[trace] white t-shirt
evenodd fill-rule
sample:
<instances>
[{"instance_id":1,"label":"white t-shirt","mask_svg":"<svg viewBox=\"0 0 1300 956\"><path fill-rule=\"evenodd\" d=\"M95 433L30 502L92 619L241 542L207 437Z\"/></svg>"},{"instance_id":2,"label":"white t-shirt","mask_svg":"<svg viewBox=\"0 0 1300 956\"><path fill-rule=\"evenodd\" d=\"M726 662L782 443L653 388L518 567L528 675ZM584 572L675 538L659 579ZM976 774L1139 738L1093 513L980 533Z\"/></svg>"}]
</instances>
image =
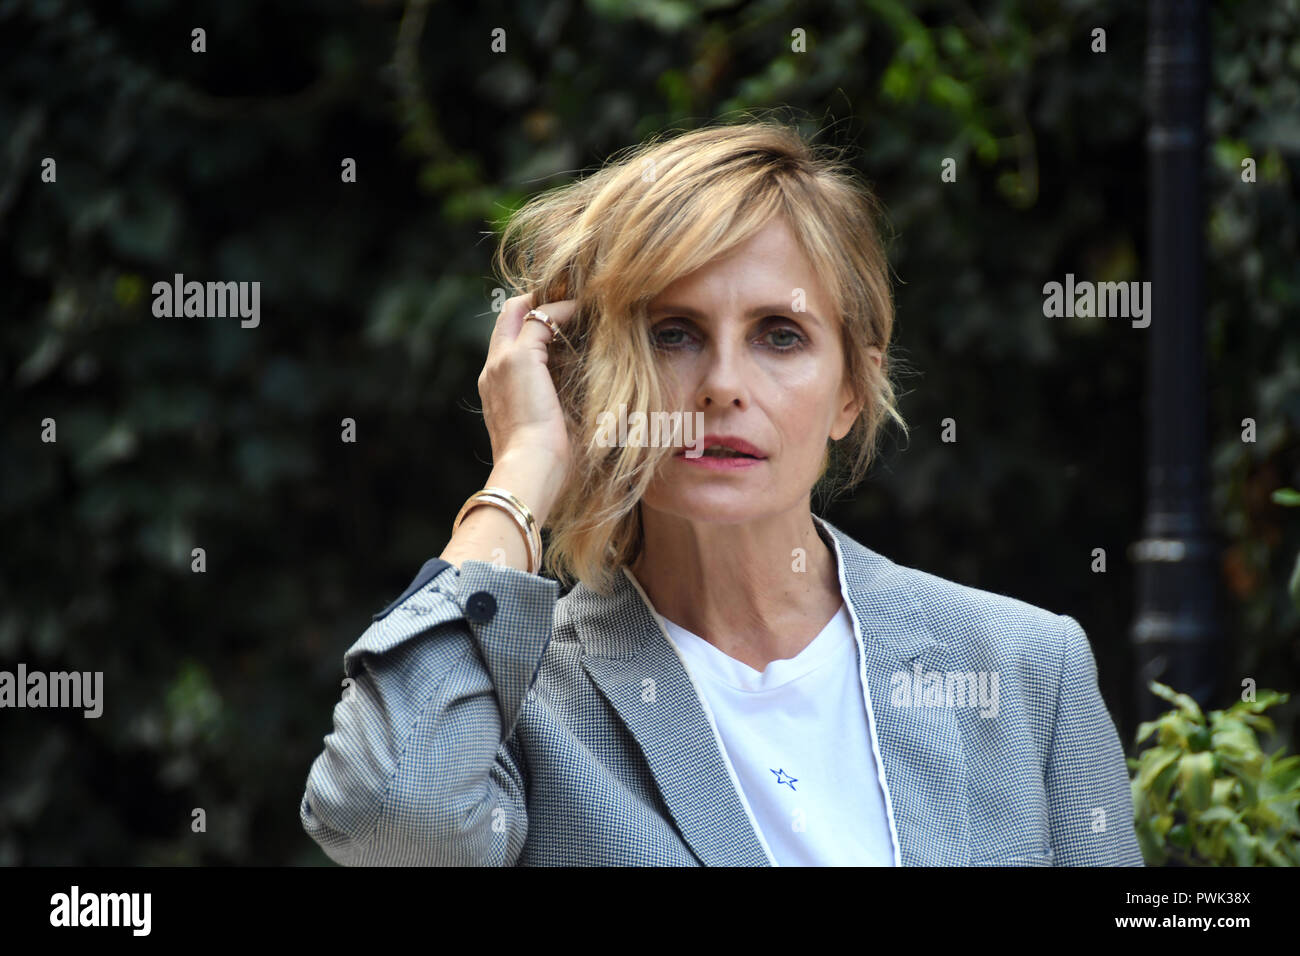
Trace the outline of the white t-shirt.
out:
<instances>
[{"instance_id":1,"label":"white t-shirt","mask_svg":"<svg viewBox=\"0 0 1300 956\"><path fill-rule=\"evenodd\" d=\"M720 651L713 644L658 615L707 705L745 801L776 865L896 865L896 850L877 764L877 750L867 708L869 692L862 674L852 616L844 602L835 616L795 658L771 661L762 673Z\"/></svg>"}]
</instances>

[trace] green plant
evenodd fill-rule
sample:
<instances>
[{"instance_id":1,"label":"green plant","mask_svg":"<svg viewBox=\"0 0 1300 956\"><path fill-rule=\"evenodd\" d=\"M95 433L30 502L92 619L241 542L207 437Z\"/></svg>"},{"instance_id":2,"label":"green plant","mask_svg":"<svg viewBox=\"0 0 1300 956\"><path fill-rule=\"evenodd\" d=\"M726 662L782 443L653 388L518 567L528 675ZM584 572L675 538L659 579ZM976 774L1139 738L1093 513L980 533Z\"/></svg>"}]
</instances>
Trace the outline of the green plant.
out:
<instances>
[{"instance_id":1,"label":"green plant","mask_svg":"<svg viewBox=\"0 0 1300 956\"><path fill-rule=\"evenodd\" d=\"M1127 763L1137 773L1131 783L1137 836L1148 865L1300 865L1300 756L1282 757L1284 747L1266 757L1259 747L1256 731L1274 732L1274 724L1262 711L1286 701L1290 695L1266 689L1223 710L1210 711L1208 722L1194 699L1157 682L1148 684L1152 692L1176 706L1156 719L1138 726L1138 745L1155 733L1157 743ZM1284 507L1300 507L1300 492L1285 487L1274 491L1271 500ZM1300 609L1300 559L1299 555L1287 586L1291 599Z\"/></svg>"},{"instance_id":2,"label":"green plant","mask_svg":"<svg viewBox=\"0 0 1300 956\"><path fill-rule=\"evenodd\" d=\"M1286 507L1300 507L1300 492L1290 488L1276 489L1272 495L1273 502ZM1296 561L1290 578L1288 587L1290 596L1297 609L1300 609L1300 554L1297 554Z\"/></svg>"},{"instance_id":3,"label":"green plant","mask_svg":"<svg viewBox=\"0 0 1300 956\"><path fill-rule=\"evenodd\" d=\"M1138 726L1137 743L1157 734L1155 745L1127 763L1137 773L1132 782L1136 832L1147 864L1300 866L1300 756L1281 757L1285 747L1266 757L1261 750L1255 731L1274 732L1273 722L1261 712L1288 699L1288 694L1262 689L1254 699L1238 701L1226 710L1210 710L1208 722L1194 699L1155 681L1148 684L1152 692L1176 705L1155 720Z\"/></svg>"}]
</instances>

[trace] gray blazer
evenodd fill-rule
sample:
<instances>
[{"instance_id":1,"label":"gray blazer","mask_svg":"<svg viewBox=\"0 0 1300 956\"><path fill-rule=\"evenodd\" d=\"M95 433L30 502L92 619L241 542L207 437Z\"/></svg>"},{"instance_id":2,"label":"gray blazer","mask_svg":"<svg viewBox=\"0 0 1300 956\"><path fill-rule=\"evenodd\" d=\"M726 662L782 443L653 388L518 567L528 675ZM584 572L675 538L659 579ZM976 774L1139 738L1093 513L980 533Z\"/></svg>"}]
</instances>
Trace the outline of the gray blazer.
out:
<instances>
[{"instance_id":1,"label":"gray blazer","mask_svg":"<svg viewBox=\"0 0 1300 956\"><path fill-rule=\"evenodd\" d=\"M579 583L560 600L558 582L505 566L470 560L457 567L433 558L400 597L381 612L344 656L344 698L334 707L334 727L310 770L300 809L302 826L331 859L347 865L772 865L695 685L632 577L620 573L608 598ZM1129 780L1119 737L1098 690L1095 660L1084 632L1075 619L895 564L819 518L818 531L835 551L859 637L901 865L1144 865L1134 832ZM976 678L997 689L996 710L963 695L962 681Z\"/></svg>"}]
</instances>

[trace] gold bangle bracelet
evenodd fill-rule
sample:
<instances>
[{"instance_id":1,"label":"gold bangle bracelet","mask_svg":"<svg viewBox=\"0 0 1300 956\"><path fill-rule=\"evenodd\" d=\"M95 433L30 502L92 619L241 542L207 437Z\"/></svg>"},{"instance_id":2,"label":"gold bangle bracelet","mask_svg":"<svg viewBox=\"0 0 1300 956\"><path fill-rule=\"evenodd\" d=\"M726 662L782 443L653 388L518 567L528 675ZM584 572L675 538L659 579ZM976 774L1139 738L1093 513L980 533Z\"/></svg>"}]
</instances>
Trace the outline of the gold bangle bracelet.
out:
<instances>
[{"instance_id":1,"label":"gold bangle bracelet","mask_svg":"<svg viewBox=\"0 0 1300 956\"><path fill-rule=\"evenodd\" d=\"M516 523L524 537L528 554L528 573L535 573L540 563L540 544L535 544L534 539L529 533L529 526L525 517L506 499L480 491L471 496L462 508L453 527L453 535L462 521L465 515L480 505L491 505L508 514Z\"/></svg>"},{"instance_id":2,"label":"gold bangle bracelet","mask_svg":"<svg viewBox=\"0 0 1300 956\"><path fill-rule=\"evenodd\" d=\"M516 496L505 488L489 486L482 489L485 498L494 497L504 499L510 504L514 506L523 517L525 535L529 542L530 548L530 573L536 573L540 570L541 562L542 543L540 533L540 529L531 510Z\"/></svg>"},{"instance_id":3,"label":"gold bangle bracelet","mask_svg":"<svg viewBox=\"0 0 1300 956\"><path fill-rule=\"evenodd\" d=\"M479 505L484 504L492 505L507 513L516 523L524 536L528 553L528 573L536 573L540 569L541 547L540 534L535 520L531 512L516 496L504 489L493 487L487 487L476 492L470 496L460 510L454 522L452 531L453 536L468 512Z\"/></svg>"}]
</instances>

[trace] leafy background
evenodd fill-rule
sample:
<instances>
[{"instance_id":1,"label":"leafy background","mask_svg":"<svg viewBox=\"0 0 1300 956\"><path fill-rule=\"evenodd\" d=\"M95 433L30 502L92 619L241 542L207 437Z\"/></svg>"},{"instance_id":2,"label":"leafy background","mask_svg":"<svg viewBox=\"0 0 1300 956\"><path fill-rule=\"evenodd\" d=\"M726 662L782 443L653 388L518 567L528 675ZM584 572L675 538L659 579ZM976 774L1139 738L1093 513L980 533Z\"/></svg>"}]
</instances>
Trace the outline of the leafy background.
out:
<instances>
[{"instance_id":1,"label":"leafy background","mask_svg":"<svg viewBox=\"0 0 1300 956\"><path fill-rule=\"evenodd\" d=\"M298 801L340 693L342 652L446 539L457 507L491 470L475 385L492 325L491 224L536 191L568 180L651 133L775 107L820 141L849 145L890 212L907 443L892 438L867 483L829 507L827 517L893 560L1078 617L1095 645L1103 691L1128 745L1137 729L1126 635L1134 614L1133 571L1125 552L1142 527L1145 334L1118 320L1044 320L1041 285L1068 272L1098 280L1142 280L1146 253L1145 9L1136 3L1009 0L686 2L663 0L451 3L242 0L195 5L161 0L0 0L0 311L0 666L105 671L105 716L26 710L0 713L0 864L328 863L298 825ZM1283 691L1297 687L1299 619L1283 593L1300 529L1268 496L1279 485L1300 486L1300 2L1214 3L1206 165L1213 511L1222 542L1223 625L1235 648L1222 707L1246 676ZM261 281L262 323L152 317L151 285L173 277ZM1280 744L1296 739L1295 706L1278 715ZM958 418L958 444L939 442L940 419ZM1092 548L1107 548L1109 573L1089 573ZM359 182L340 183L341 158L357 159ZM1257 159L1258 183L1240 183L1239 161ZM958 160L958 183L939 182L942 158ZM58 184L40 182L43 157L57 158ZM207 573L190 573L192 547L206 548ZM43 418L57 420L58 444L39 441ZM207 29L207 53L190 52L193 27ZM359 441L340 442L342 418L356 419ZM192 808L207 810L207 833L190 832ZM1241 442L1242 418L1258 421L1258 442ZM1090 52L1093 28L1107 30L1107 53ZM807 53L791 51L793 29L805 30ZM491 52L493 29L505 30L506 52Z\"/></svg>"}]
</instances>

